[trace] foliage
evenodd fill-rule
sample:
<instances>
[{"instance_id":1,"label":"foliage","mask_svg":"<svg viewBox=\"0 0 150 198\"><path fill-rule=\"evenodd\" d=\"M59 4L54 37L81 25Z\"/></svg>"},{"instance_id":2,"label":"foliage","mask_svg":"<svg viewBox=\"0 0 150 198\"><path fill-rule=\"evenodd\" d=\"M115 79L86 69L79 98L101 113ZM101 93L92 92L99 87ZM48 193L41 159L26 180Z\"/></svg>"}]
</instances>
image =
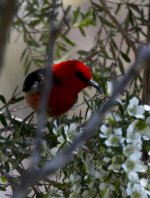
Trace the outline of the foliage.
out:
<instances>
[{"instance_id":1,"label":"foliage","mask_svg":"<svg viewBox=\"0 0 150 198\"><path fill-rule=\"evenodd\" d=\"M124 91L124 95L121 99L117 99L113 110L108 113L103 123L97 131L97 135L88 142L74 154L74 159L63 169L58 171L54 178L48 177L31 188L28 197L91 197L100 197L104 198L111 197L139 197L146 198L150 197L149 162L148 164L150 148L150 106L140 104L139 96L142 85L140 75L132 81L132 89ZM53 157L62 149L71 144L73 138L77 135L76 131L80 131L94 111L109 97L111 83L109 82L119 78L126 73L126 65L129 65L135 57L139 46L144 44L147 35L145 29L147 22L147 1L138 1L130 3L129 1L117 1L106 2L109 6L109 13L102 0L89 0L90 6L85 12L80 7L73 9L71 5L65 9L61 0L56 7L59 11L57 18L58 23L55 58L58 61L62 60L69 56L70 51L77 48L76 41L72 40L70 35L73 31L78 29L78 36L80 40L87 36L89 27L97 28L97 32L94 36L95 40L91 49L87 50L80 49L77 51L78 59L85 61L86 64L90 66L95 80L102 85L104 92L104 96L99 97L96 93L90 100L87 93L84 91L84 103L86 103L86 113L81 111L79 115L75 115L70 118L65 115L57 119L48 120L45 129L42 148L40 166L44 166L45 162ZM28 117L23 120L18 120L12 116L12 105L17 105L23 98L14 93L11 99L8 102L3 95L0 95L1 107L0 121L1 125L0 144L0 171L1 175L0 190L5 191L9 185L13 190L19 182L20 177L26 169L24 162L25 159L30 159L32 146L34 140L36 124L34 124L32 116ZM26 46L21 55L21 62L24 67L25 75L33 64L39 67L43 66L47 60L48 56L49 32L49 13L52 8L50 1L46 0L42 1L38 0L29 0L25 1L20 1L19 9L13 22L13 28L22 36ZM123 8L125 10L124 17L119 22L119 19ZM115 18L109 17L114 13Z\"/></svg>"}]
</instances>

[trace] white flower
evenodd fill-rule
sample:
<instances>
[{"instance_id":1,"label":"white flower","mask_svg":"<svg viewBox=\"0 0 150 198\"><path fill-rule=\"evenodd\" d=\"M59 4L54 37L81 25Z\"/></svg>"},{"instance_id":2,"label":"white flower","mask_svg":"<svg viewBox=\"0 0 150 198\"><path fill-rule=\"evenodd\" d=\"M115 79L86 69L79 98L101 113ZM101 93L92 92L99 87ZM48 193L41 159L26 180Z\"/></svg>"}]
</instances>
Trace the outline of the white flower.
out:
<instances>
[{"instance_id":1,"label":"white flower","mask_svg":"<svg viewBox=\"0 0 150 198\"><path fill-rule=\"evenodd\" d=\"M75 123L74 123L70 124L69 128L67 125L64 127L65 134L69 133L67 132L72 132L76 130L77 126Z\"/></svg>"},{"instance_id":2,"label":"white flower","mask_svg":"<svg viewBox=\"0 0 150 198\"><path fill-rule=\"evenodd\" d=\"M150 138L150 118L148 117L145 122L145 120L136 120L135 122L135 126L136 132L137 132L142 135L144 135Z\"/></svg>"},{"instance_id":3,"label":"white flower","mask_svg":"<svg viewBox=\"0 0 150 198\"><path fill-rule=\"evenodd\" d=\"M130 159L134 160L135 161L140 160L142 156L142 153L140 149L139 151L137 147L136 146L137 150L134 151L136 152L134 152L130 155Z\"/></svg>"},{"instance_id":4,"label":"white flower","mask_svg":"<svg viewBox=\"0 0 150 198\"><path fill-rule=\"evenodd\" d=\"M133 182L137 182L139 179L138 173L133 171L130 171L128 175L128 179Z\"/></svg>"},{"instance_id":5,"label":"white flower","mask_svg":"<svg viewBox=\"0 0 150 198\"><path fill-rule=\"evenodd\" d=\"M106 115L106 120L108 124L112 124L116 123L115 118L114 120L114 115L111 113L109 111Z\"/></svg>"},{"instance_id":6,"label":"white flower","mask_svg":"<svg viewBox=\"0 0 150 198\"><path fill-rule=\"evenodd\" d=\"M103 124L100 128L100 129L104 134L107 133L108 129L108 127L105 127L107 126Z\"/></svg>"},{"instance_id":7,"label":"white flower","mask_svg":"<svg viewBox=\"0 0 150 198\"><path fill-rule=\"evenodd\" d=\"M127 108L127 111L130 116L133 116L137 118L143 119L144 117L144 115L143 115L145 111L144 106L140 105L137 104L139 104L139 100L135 97L133 97L129 102L129 104Z\"/></svg>"},{"instance_id":8,"label":"white flower","mask_svg":"<svg viewBox=\"0 0 150 198\"><path fill-rule=\"evenodd\" d=\"M67 124L64 128L65 135L67 133L69 129L69 128Z\"/></svg>"},{"instance_id":9,"label":"white flower","mask_svg":"<svg viewBox=\"0 0 150 198\"><path fill-rule=\"evenodd\" d=\"M145 112L146 111L150 111L150 105L144 105Z\"/></svg>"},{"instance_id":10,"label":"white flower","mask_svg":"<svg viewBox=\"0 0 150 198\"><path fill-rule=\"evenodd\" d=\"M114 133L118 136L122 136L122 128L116 128L115 130L114 128Z\"/></svg>"},{"instance_id":11,"label":"white flower","mask_svg":"<svg viewBox=\"0 0 150 198\"><path fill-rule=\"evenodd\" d=\"M104 157L103 160L103 162L107 163L110 162L111 159L107 157Z\"/></svg>"},{"instance_id":12,"label":"white flower","mask_svg":"<svg viewBox=\"0 0 150 198\"><path fill-rule=\"evenodd\" d=\"M134 146L139 150L143 149L142 148L142 138L141 134L135 133L133 136L132 142L133 146Z\"/></svg>"},{"instance_id":13,"label":"white flower","mask_svg":"<svg viewBox=\"0 0 150 198\"><path fill-rule=\"evenodd\" d=\"M142 142L141 137L142 139L142 133L140 133L136 130L136 126L134 125L136 125L136 121L135 121L131 123L127 129L126 141L127 143L131 143L137 148L141 149Z\"/></svg>"},{"instance_id":14,"label":"white flower","mask_svg":"<svg viewBox=\"0 0 150 198\"><path fill-rule=\"evenodd\" d=\"M105 190L108 186L108 184L103 182L101 182L99 187L101 191L102 190Z\"/></svg>"},{"instance_id":15,"label":"white flower","mask_svg":"<svg viewBox=\"0 0 150 198\"><path fill-rule=\"evenodd\" d=\"M132 138L134 133L135 123L133 123L135 122L131 123L127 129L127 138L126 139L127 143L128 143L132 142Z\"/></svg>"},{"instance_id":16,"label":"white flower","mask_svg":"<svg viewBox=\"0 0 150 198\"><path fill-rule=\"evenodd\" d=\"M74 175L72 173L70 176L70 181L73 182L74 180Z\"/></svg>"},{"instance_id":17,"label":"white flower","mask_svg":"<svg viewBox=\"0 0 150 198\"><path fill-rule=\"evenodd\" d=\"M119 137L113 134L111 134L107 140L105 142L106 146L110 146L114 147L119 146Z\"/></svg>"},{"instance_id":18,"label":"white flower","mask_svg":"<svg viewBox=\"0 0 150 198\"><path fill-rule=\"evenodd\" d=\"M144 188L144 187L139 184L141 183L137 183L131 184L133 183L129 182L126 190L127 194L128 195L132 198L148 198L147 192Z\"/></svg>"},{"instance_id":19,"label":"white flower","mask_svg":"<svg viewBox=\"0 0 150 198\"><path fill-rule=\"evenodd\" d=\"M135 155L137 158L138 160L140 158L142 154L141 151L141 146L139 149L137 145L136 146L133 144L129 144L123 147L123 152L126 157L129 157L131 155Z\"/></svg>"},{"instance_id":20,"label":"white flower","mask_svg":"<svg viewBox=\"0 0 150 198\"><path fill-rule=\"evenodd\" d=\"M139 103L139 101L137 97L132 97L134 98L130 99L129 104L129 106L134 107L132 106L137 106Z\"/></svg>"},{"instance_id":21,"label":"white flower","mask_svg":"<svg viewBox=\"0 0 150 198\"><path fill-rule=\"evenodd\" d=\"M100 137L102 138L106 138L109 137L112 132L112 130L110 128L103 124L100 128L100 131L103 133L100 133Z\"/></svg>"},{"instance_id":22,"label":"white flower","mask_svg":"<svg viewBox=\"0 0 150 198\"><path fill-rule=\"evenodd\" d=\"M115 121L117 122L122 120L122 119L119 114L118 115L115 111L113 115Z\"/></svg>"},{"instance_id":23,"label":"white flower","mask_svg":"<svg viewBox=\"0 0 150 198\"><path fill-rule=\"evenodd\" d=\"M107 84L107 95L110 96L112 94L113 90L113 86L112 82L108 81Z\"/></svg>"},{"instance_id":24,"label":"white flower","mask_svg":"<svg viewBox=\"0 0 150 198\"><path fill-rule=\"evenodd\" d=\"M134 154L132 154L126 161L123 165L122 163L122 167L127 174L129 179L129 180L133 181L137 181L138 179L138 177L137 172L145 172L147 170L147 166L145 166L143 162L139 159L138 160L139 156L137 156Z\"/></svg>"},{"instance_id":25,"label":"white flower","mask_svg":"<svg viewBox=\"0 0 150 198\"><path fill-rule=\"evenodd\" d=\"M125 140L126 139L122 137L122 132L123 134L122 129L123 128L118 128L114 129L114 134L119 137L119 140L120 144L123 144Z\"/></svg>"},{"instance_id":26,"label":"white flower","mask_svg":"<svg viewBox=\"0 0 150 198\"><path fill-rule=\"evenodd\" d=\"M148 183L148 180L144 178L140 179L140 184L144 187L146 187Z\"/></svg>"},{"instance_id":27,"label":"white flower","mask_svg":"<svg viewBox=\"0 0 150 198\"><path fill-rule=\"evenodd\" d=\"M146 122L150 127L150 116L146 118Z\"/></svg>"},{"instance_id":28,"label":"white flower","mask_svg":"<svg viewBox=\"0 0 150 198\"><path fill-rule=\"evenodd\" d=\"M52 156L53 154L55 156L57 153L59 149L60 148L54 147L51 149Z\"/></svg>"},{"instance_id":29,"label":"white flower","mask_svg":"<svg viewBox=\"0 0 150 198\"><path fill-rule=\"evenodd\" d=\"M121 169L123 157L120 155L114 155L116 156L112 157L112 162L110 166L109 164L108 170L112 170L116 172L119 172L120 167Z\"/></svg>"},{"instance_id":30,"label":"white flower","mask_svg":"<svg viewBox=\"0 0 150 198\"><path fill-rule=\"evenodd\" d=\"M130 196L132 193L132 191L131 182L129 182L127 186L126 192L128 193L126 194Z\"/></svg>"},{"instance_id":31,"label":"white flower","mask_svg":"<svg viewBox=\"0 0 150 198\"><path fill-rule=\"evenodd\" d=\"M116 112L112 112L114 113L108 113L106 116L106 120L107 120L111 122L117 122L122 120L122 119L118 113Z\"/></svg>"},{"instance_id":32,"label":"white flower","mask_svg":"<svg viewBox=\"0 0 150 198\"><path fill-rule=\"evenodd\" d=\"M75 123L70 124L68 127L68 125L64 126L64 131L66 135L66 138L68 142L71 142L71 137L74 131L76 130L77 126ZM58 141L59 141L59 140L58 139Z\"/></svg>"},{"instance_id":33,"label":"white flower","mask_svg":"<svg viewBox=\"0 0 150 198\"><path fill-rule=\"evenodd\" d=\"M62 143L61 144L65 142L63 141L65 141L63 136L62 135L57 138L58 142Z\"/></svg>"}]
</instances>

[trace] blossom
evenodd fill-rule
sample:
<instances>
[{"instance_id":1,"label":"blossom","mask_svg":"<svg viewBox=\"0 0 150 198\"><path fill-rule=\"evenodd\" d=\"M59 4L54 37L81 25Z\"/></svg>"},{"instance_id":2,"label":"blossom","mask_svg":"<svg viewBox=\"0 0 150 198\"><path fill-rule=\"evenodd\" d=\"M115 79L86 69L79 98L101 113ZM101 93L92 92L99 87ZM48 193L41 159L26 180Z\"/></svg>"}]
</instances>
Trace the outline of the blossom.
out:
<instances>
[{"instance_id":1,"label":"blossom","mask_svg":"<svg viewBox=\"0 0 150 198\"><path fill-rule=\"evenodd\" d=\"M107 140L105 142L106 146L111 146L115 147L119 145L119 137L113 134L111 134Z\"/></svg>"},{"instance_id":2,"label":"blossom","mask_svg":"<svg viewBox=\"0 0 150 198\"><path fill-rule=\"evenodd\" d=\"M137 118L144 119L144 115L143 115L145 111L144 106L142 105L137 105L139 104L139 100L135 97L134 97L129 101L129 105L127 107L127 111L130 116L133 116Z\"/></svg>"},{"instance_id":3,"label":"blossom","mask_svg":"<svg viewBox=\"0 0 150 198\"><path fill-rule=\"evenodd\" d=\"M136 154L132 154L125 162L125 163L122 164L122 168L124 169L128 176L129 180L133 181L137 181L138 179L138 174L136 173L141 172L145 172L147 170L147 166L145 166L143 162L140 160L139 156L136 156Z\"/></svg>"},{"instance_id":4,"label":"blossom","mask_svg":"<svg viewBox=\"0 0 150 198\"><path fill-rule=\"evenodd\" d=\"M113 90L113 86L112 82L108 81L106 85L107 91L106 95L107 94L109 96L112 94Z\"/></svg>"},{"instance_id":5,"label":"blossom","mask_svg":"<svg viewBox=\"0 0 150 198\"><path fill-rule=\"evenodd\" d=\"M146 111L150 111L150 105L144 105L145 112Z\"/></svg>"},{"instance_id":6,"label":"blossom","mask_svg":"<svg viewBox=\"0 0 150 198\"><path fill-rule=\"evenodd\" d=\"M139 183L134 183L133 185L130 181L127 186L126 193L127 191L127 195L131 196L131 198L148 198L148 194L144 187Z\"/></svg>"},{"instance_id":7,"label":"blossom","mask_svg":"<svg viewBox=\"0 0 150 198\"><path fill-rule=\"evenodd\" d=\"M109 137L112 132L111 128L106 126L106 125L103 124L100 128L101 131L100 136L100 137L105 138Z\"/></svg>"},{"instance_id":8,"label":"blossom","mask_svg":"<svg viewBox=\"0 0 150 198\"><path fill-rule=\"evenodd\" d=\"M135 127L137 133L138 131L138 133L146 136L150 138L150 121L148 117L145 122L145 120L136 120L135 123Z\"/></svg>"},{"instance_id":9,"label":"blossom","mask_svg":"<svg viewBox=\"0 0 150 198\"><path fill-rule=\"evenodd\" d=\"M135 155L137 159L141 158L142 153L141 152L141 147L138 147L138 145L130 144L127 145L123 147L123 152L126 157L130 156L131 155Z\"/></svg>"}]
</instances>

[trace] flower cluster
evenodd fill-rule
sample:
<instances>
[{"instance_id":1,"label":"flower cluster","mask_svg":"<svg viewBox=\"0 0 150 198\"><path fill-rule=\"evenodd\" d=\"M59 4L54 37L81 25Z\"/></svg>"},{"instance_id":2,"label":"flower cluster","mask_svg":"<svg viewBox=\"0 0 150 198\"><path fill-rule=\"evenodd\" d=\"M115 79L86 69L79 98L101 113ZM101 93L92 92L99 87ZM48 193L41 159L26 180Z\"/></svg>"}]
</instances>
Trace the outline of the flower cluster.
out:
<instances>
[{"instance_id":1,"label":"flower cluster","mask_svg":"<svg viewBox=\"0 0 150 198\"><path fill-rule=\"evenodd\" d=\"M143 159L143 149L145 144L150 141L150 107L147 105L140 105L138 98L134 97L130 99L128 104L123 103L123 101L119 101L119 108L115 109L115 111L111 113L107 114L105 122L100 128L100 137L104 142L107 148L107 152L108 170L112 170L113 172L117 172L121 174L121 175L125 177L124 181L124 185L121 187L125 189L126 196L135 197L148 198L150 195L150 187L148 177L149 163ZM150 154L149 150L146 150L148 156Z\"/></svg>"}]
</instances>

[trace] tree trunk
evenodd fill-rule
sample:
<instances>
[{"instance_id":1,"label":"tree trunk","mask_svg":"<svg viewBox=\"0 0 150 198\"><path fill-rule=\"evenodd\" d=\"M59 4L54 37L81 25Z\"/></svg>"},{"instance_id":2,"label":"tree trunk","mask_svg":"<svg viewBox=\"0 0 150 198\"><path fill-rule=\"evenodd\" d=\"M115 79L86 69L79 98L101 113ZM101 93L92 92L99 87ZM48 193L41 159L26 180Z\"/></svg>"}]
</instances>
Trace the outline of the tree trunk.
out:
<instances>
[{"instance_id":1,"label":"tree trunk","mask_svg":"<svg viewBox=\"0 0 150 198\"><path fill-rule=\"evenodd\" d=\"M147 63L145 66L143 74L143 88L142 99L143 103L148 104L150 105L150 64ZM148 15L148 19L147 22L148 20L147 27L147 43L149 43L150 41L150 0L149 1Z\"/></svg>"}]
</instances>

